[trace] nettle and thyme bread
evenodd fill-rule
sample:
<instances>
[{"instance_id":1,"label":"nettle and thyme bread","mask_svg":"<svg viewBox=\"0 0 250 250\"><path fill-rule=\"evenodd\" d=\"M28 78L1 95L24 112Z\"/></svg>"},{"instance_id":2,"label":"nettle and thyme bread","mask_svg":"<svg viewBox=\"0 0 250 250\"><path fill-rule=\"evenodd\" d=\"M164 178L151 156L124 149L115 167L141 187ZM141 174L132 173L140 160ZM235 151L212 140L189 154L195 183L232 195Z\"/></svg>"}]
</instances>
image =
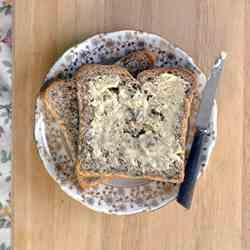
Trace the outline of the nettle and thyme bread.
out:
<instances>
[{"instance_id":1,"label":"nettle and thyme bread","mask_svg":"<svg viewBox=\"0 0 250 250\"><path fill-rule=\"evenodd\" d=\"M76 76L77 91L79 106L79 141L78 160L76 166L77 175L79 179L87 177L101 177L105 180L112 178L142 178L177 183L182 183L184 172L186 137L191 102L196 85L196 81L192 73L183 69L161 68L144 71L138 75L138 80L134 79L126 69L113 65L86 65L81 67Z\"/></svg>"},{"instance_id":2,"label":"nettle and thyme bread","mask_svg":"<svg viewBox=\"0 0 250 250\"><path fill-rule=\"evenodd\" d=\"M79 121L78 106L76 88L76 82L73 80L64 80L56 78L49 81L42 87L40 95L45 105L44 112L48 114L46 116L52 119L46 119L46 123L56 122L60 125L62 129L61 134L65 143L65 147L70 157L71 161L75 162L77 157L78 145ZM133 73L138 73L153 66L156 58L154 53L150 52L146 50L142 50L129 53L129 54L117 61L117 64L121 64L126 68ZM97 182L96 177L85 177L80 180L82 186L87 187L96 185L100 183L101 179L99 177ZM53 155L55 155L56 146L53 144L54 140L48 135L49 148ZM62 162L60 165L61 168L66 169L66 168ZM67 163L65 161L65 166Z\"/></svg>"},{"instance_id":3,"label":"nettle and thyme bread","mask_svg":"<svg viewBox=\"0 0 250 250\"><path fill-rule=\"evenodd\" d=\"M141 50L139 50L134 52L130 52L129 54L123 57L118 61L115 64L123 67L127 69L130 73L132 75L135 77L141 72L145 70L153 68L156 60L156 56L155 53L145 49Z\"/></svg>"}]
</instances>

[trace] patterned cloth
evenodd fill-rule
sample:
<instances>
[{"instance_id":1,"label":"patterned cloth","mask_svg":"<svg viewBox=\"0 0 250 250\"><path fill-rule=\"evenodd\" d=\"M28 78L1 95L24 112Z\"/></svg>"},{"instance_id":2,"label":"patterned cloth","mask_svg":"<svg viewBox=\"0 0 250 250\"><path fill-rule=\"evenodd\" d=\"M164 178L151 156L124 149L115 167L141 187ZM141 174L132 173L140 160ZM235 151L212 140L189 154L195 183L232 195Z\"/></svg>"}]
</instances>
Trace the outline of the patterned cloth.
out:
<instances>
[{"instance_id":1,"label":"patterned cloth","mask_svg":"<svg viewBox=\"0 0 250 250\"><path fill-rule=\"evenodd\" d=\"M10 250L11 226L10 206L11 168L11 129L10 131L11 123L11 92L10 94L11 86L11 18L11 14L12 10L11 5L11 1L6 1L0 0L0 250Z\"/></svg>"}]
</instances>

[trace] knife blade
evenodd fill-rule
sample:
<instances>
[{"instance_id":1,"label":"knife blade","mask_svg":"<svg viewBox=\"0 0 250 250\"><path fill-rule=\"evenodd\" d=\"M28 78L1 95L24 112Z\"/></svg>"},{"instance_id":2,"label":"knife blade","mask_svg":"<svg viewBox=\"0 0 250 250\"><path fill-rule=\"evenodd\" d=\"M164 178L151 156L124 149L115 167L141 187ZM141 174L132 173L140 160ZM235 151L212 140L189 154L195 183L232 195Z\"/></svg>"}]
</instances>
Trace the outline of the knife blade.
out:
<instances>
[{"instance_id":1,"label":"knife blade","mask_svg":"<svg viewBox=\"0 0 250 250\"><path fill-rule=\"evenodd\" d=\"M218 81L220 77L224 65L225 57L226 59L226 54L225 52L221 52L220 56L217 58L214 64L210 75L202 94L202 97L197 117L197 127L201 129L207 129L213 105L216 92L218 84Z\"/></svg>"},{"instance_id":2,"label":"knife blade","mask_svg":"<svg viewBox=\"0 0 250 250\"><path fill-rule=\"evenodd\" d=\"M191 207L192 200L193 198L193 194L198 175L200 171L200 158L202 150L202 146L206 137L209 132L208 129L210 117L214 102L216 91L221 73L222 72L226 56L226 52L221 52L219 56L216 60L213 66L205 87L203 91L200 105L199 110L197 116L197 130L195 134L190 153L187 162L185 169L185 175L183 183L181 184L177 198L177 202L183 206L188 209Z\"/></svg>"}]
</instances>

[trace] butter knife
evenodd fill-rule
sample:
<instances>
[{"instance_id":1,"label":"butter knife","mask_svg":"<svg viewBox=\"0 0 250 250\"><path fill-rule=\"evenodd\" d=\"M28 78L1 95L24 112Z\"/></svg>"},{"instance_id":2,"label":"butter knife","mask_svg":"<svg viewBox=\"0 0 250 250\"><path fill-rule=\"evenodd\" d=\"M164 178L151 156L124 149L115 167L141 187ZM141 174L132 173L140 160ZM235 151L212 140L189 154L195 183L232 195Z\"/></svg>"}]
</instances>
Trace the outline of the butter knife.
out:
<instances>
[{"instance_id":1,"label":"butter knife","mask_svg":"<svg viewBox=\"0 0 250 250\"><path fill-rule=\"evenodd\" d=\"M191 207L195 185L200 171L202 147L205 139L209 132L208 129L210 117L219 80L224 64L226 56L226 52L221 52L220 56L216 59L205 87L203 91L199 110L197 116L197 130L195 134L190 153L187 162L185 169L185 175L183 183L181 184L177 198L177 202L183 206L188 209Z\"/></svg>"}]
</instances>

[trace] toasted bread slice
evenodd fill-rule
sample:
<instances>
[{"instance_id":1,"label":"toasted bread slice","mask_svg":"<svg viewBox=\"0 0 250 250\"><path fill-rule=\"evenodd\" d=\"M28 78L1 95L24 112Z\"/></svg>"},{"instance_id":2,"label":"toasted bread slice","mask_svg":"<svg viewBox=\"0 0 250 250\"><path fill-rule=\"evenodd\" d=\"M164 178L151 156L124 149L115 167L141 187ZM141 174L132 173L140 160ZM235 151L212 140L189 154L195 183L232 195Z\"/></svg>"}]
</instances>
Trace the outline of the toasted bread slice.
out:
<instances>
[{"instance_id":1,"label":"toasted bread slice","mask_svg":"<svg viewBox=\"0 0 250 250\"><path fill-rule=\"evenodd\" d=\"M86 65L81 68L76 76L80 118L79 151L76 167L77 174L80 179L86 176L96 178L101 177L105 180L115 178L143 178L168 182L179 183L183 180L185 156L186 135L191 102L196 85L196 80L191 72L182 69L162 68L145 71L138 75L138 82L124 69L118 66Z\"/></svg>"}]
</instances>

